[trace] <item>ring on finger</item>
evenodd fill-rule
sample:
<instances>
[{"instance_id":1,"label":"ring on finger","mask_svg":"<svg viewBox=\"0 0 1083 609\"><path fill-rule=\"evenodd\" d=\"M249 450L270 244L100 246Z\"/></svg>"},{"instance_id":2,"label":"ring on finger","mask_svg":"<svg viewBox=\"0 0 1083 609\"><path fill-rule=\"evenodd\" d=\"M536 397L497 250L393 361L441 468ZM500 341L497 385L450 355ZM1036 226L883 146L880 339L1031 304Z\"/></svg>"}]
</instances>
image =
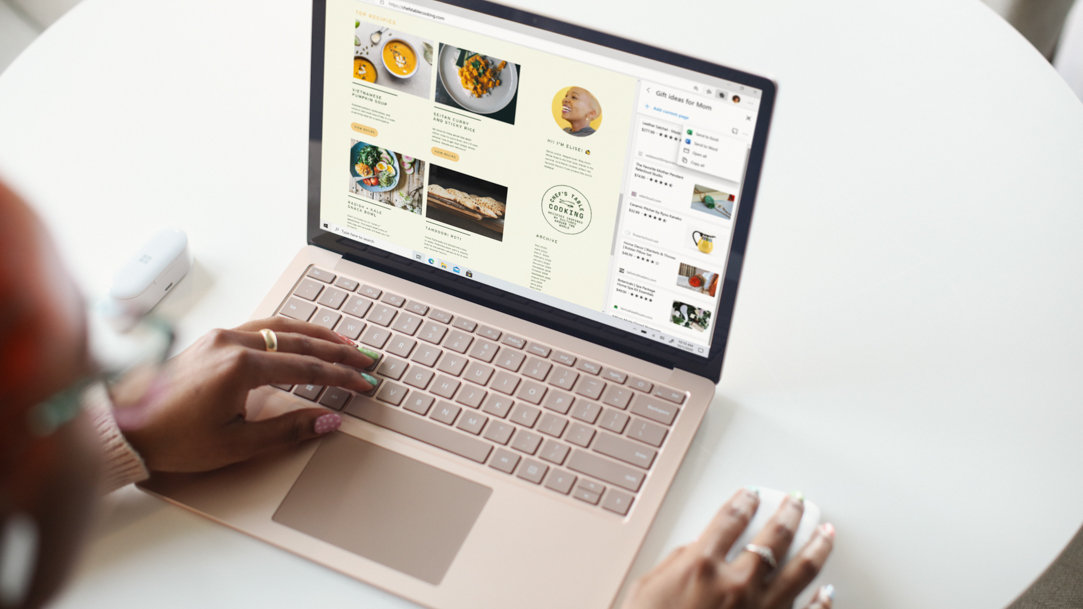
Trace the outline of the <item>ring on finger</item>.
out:
<instances>
[{"instance_id":1,"label":"ring on finger","mask_svg":"<svg viewBox=\"0 0 1083 609\"><path fill-rule=\"evenodd\" d=\"M264 328L259 331L265 342L265 350L269 352L276 352L278 348L278 342L276 333L270 329Z\"/></svg>"},{"instance_id":2,"label":"ring on finger","mask_svg":"<svg viewBox=\"0 0 1083 609\"><path fill-rule=\"evenodd\" d=\"M742 550L757 554L764 563L768 566L771 571L777 568L777 561L773 551L771 548L765 546L749 543Z\"/></svg>"}]
</instances>

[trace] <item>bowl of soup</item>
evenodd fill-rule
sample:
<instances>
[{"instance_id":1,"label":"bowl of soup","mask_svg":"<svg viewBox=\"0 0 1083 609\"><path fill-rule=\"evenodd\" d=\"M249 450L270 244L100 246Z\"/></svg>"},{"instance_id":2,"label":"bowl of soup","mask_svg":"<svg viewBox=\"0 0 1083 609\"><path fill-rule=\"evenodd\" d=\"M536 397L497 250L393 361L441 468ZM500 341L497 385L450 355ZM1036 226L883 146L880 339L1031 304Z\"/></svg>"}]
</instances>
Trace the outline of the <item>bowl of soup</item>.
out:
<instances>
[{"instance_id":1,"label":"bowl of soup","mask_svg":"<svg viewBox=\"0 0 1083 609\"><path fill-rule=\"evenodd\" d=\"M385 42L381 50L381 59L384 66L392 76L404 79L411 77L417 70L419 56L414 46L401 38L391 38Z\"/></svg>"},{"instance_id":2,"label":"bowl of soup","mask_svg":"<svg viewBox=\"0 0 1083 609\"><path fill-rule=\"evenodd\" d=\"M376 82L377 78L377 73L376 66L368 59L364 57L354 57L354 78L370 82Z\"/></svg>"}]
</instances>

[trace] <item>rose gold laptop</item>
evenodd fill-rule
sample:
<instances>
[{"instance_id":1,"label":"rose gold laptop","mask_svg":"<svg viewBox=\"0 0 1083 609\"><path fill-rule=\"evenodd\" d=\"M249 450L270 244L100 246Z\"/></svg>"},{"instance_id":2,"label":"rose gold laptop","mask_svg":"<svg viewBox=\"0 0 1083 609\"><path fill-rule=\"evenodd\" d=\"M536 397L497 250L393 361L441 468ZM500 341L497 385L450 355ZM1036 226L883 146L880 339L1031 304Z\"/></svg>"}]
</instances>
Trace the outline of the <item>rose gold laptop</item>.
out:
<instances>
[{"instance_id":1,"label":"rose gold laptop","mask_svg":"<svg viewBox=\"0 0 1083 609\"><path fill-rule=\"evenodd\" d=\"M324 325L381 353L373 396L313 385L268 387L252 394L250 418L314 403L345 414L340 432L294 450L205 475L156 478L144 488L231 527L425 606L445 608L603 608L611 605L714 395L721 368L775 91L769 80L574 25L488 3L388 0L316 0L313 17L309 240L253 316L283 315Z\"/></svg>"}]
</instances>

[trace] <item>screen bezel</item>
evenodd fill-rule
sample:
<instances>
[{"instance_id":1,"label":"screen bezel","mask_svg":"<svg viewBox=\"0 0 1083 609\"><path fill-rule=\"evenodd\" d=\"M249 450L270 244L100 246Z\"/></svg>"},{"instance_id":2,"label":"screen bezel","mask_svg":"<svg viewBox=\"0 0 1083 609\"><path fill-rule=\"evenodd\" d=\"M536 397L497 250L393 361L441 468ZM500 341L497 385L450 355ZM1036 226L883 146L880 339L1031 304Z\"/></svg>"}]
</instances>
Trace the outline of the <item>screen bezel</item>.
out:
<instances>
[{"instance_id":1,"label":"screen bezel","mask_svg":"<svg viewBox=\"0 0 1083 609\"><path fill-rule=\"evenodd\" d=\"M322 229L320 218L326 0L313 0L309 126L309 165L307 235L308 243L340 254L348 260L597 344L665 367L676 368L719 381L741 273L777 88L774 82L766 78L588 28L487 1L461 0L434 0L438 4L465 9L572 38L745 85L762 91L745 177L734 223L730 250L722 282L722 290L708 354L704 357L649 339L441 270L420 262L365 245Z\"/></svg>"}]
</instances>

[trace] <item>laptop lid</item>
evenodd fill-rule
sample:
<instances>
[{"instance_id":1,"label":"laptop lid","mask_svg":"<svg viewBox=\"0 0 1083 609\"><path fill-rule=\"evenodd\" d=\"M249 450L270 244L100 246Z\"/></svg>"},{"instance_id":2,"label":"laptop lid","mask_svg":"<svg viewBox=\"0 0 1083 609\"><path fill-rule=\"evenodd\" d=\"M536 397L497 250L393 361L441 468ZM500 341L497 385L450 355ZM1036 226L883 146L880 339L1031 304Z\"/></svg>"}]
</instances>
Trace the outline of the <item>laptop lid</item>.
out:
<instances>
[{"instance_id":1,"label":"laptop lid","mask_svg":"<svg viewBox=\"0 0 1083 609\"><path fill-rule=\"evenodd\" d=\"M312 46L308 241L350 260L664 366L681 369L719 381L776 90L765 78L561 21L488 2L407 0L314 0Z\"/></svg>"}]
</instances>

